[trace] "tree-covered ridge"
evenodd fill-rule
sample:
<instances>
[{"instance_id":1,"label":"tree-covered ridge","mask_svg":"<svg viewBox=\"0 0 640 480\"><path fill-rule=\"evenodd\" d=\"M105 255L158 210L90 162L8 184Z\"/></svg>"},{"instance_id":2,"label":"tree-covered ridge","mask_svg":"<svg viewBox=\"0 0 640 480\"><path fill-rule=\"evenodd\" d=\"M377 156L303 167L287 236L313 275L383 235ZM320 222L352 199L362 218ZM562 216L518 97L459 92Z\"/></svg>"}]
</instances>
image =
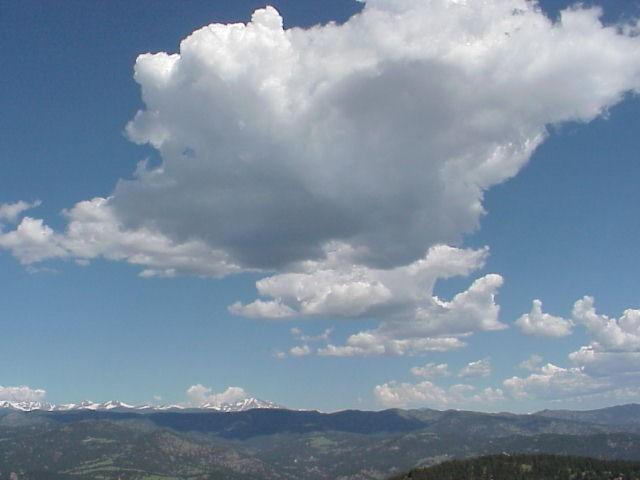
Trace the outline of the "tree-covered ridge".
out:
<instances>
[{"instance_id":1,"label":"tree-covered ridge","mask_svg":"<svg viewBox=\"0 0 640 480\"><path fill-rule=\"evenodd\" d=\"M396 477L392 480L550 480L640 480L640 463L636 462L598 460L591 458L550 455L515 455L501 454L462 460L452 460L431 467L413 470L408 473Z\"/></svg>"}]
</instances>

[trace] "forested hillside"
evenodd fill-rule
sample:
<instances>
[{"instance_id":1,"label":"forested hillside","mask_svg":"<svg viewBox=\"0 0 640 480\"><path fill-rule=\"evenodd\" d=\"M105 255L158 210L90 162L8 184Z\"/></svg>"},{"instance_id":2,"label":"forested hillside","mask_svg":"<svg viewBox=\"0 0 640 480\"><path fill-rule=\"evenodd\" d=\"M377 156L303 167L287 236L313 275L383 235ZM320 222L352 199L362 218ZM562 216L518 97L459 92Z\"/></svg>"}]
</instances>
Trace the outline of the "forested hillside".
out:
<instances>
[{"instance_id":1,"label":"forested hillside","mask_svg":"<svg viewBox=\"0 0 640 480\"><path fill-rule=\"evenodd\" d=\"M635 480L640 479L640 462L609 461L578 457L547 455L514 455L502 454L471 459L449 461L427 468L417 469L403 475L397 476L392 480L547 480Z\"/></svg>"}]
</instances>

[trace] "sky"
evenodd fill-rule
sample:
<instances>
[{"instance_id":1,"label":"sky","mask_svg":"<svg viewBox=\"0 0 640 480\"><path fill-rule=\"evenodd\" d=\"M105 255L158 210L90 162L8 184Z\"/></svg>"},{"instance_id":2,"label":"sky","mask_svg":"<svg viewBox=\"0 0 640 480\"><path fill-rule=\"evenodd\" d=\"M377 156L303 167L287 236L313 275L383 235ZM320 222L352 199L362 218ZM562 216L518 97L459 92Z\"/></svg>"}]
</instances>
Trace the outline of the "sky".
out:
<instances>
[{"instance_id":1,"label":"sky","mask_svg":"<svg viewBox=\"0 0 640 480\"><path fill-rule=\"evenodd\" d=\"M544 408L593 408L640 401L640 334L638 156L640 149L640 1L594 2L497 0L480 3L462 0L274 1L269 5L256 1L0 2L0 40L3 46L0 103L0 400L64 402L118 399L132 404L221 403L253 396L291 407L328 411L398 407L528 412Z\"/></svg>"}]
</instances>

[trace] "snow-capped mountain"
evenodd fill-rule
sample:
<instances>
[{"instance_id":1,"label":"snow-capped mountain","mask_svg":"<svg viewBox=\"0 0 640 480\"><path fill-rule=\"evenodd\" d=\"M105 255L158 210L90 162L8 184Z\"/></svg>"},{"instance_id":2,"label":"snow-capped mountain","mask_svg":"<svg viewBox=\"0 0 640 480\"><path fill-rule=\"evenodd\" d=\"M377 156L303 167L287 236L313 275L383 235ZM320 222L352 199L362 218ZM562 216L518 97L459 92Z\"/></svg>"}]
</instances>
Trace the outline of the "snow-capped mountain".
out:
<instances>
[{"instance_id":1,"label":"snow-capped mountain","mask_svg":"<svg viewBox=\"0 0 640 480\"><path fill-rule=\"evenodd\" d=\"M7 401L0 401L0 409L9 409L23 411L32 411L36 410L45 411L53 411L56 407L53 405L45 402L31 401L21 401L17 402Z\"/></svg>"},{"instance_id":2,"label":"snow-capped mountain","mask_svg":"<svg viewBox=\"0 0 640 480\"><path fill-rule=\"evenodd\" d=\"M207 409L225 412L233 412L244 411L254 409L282 409L285 408L272 402L250 397L234 403L226 403L217 405L215 404L204 404L199 407L201 409Z\"/></svg>"},{"instance_id":3,"label":"snow-capped mountain","mask_svg":"<svg viewBox=\"0 0 640 480\"><path fill-rule=\"evenodd\" d=\"M172 405L153 405L147 404L134 406L120 401L112 400L107 402L99 403L89 401L85 401L78 403L62 404L58 405L45 402L31 401L22 401L18 402L8 401L0 401L0 409L8 409L25 412L36 411L56 412L75 411L103 411L134 412L145 413L150 412L173 411L194 411L203 410L223 412L236 412L254 409L284 409L285 407L276 404L272 402L250 397L234 403L214 404L209 403L198 406L188 406L176 404Z\"/></svg>"}]
</instances>

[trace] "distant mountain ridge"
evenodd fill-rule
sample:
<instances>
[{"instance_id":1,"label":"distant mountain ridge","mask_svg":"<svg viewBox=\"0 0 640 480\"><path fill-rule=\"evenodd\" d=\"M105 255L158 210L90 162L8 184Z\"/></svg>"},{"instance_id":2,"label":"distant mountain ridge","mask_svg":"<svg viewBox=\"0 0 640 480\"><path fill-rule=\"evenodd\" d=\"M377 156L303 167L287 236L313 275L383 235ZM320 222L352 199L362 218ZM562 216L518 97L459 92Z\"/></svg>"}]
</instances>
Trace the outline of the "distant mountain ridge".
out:
<instances>
[{"instance_id":1,"label":"distant mountain ridge","mask_svg":"<svg viewBox=\"0 0 640 480\"><path fill-rule=\"evenodd\" d=\"M220 404L211 408L135 407L114 401L101 404L85 403L57 410L35 409L26 411L15 408L0 408L0 480L10 480L9 472L19 472L19 478L57 480L131 480L143 478L221 478L232 480L382 480L421 467L431 466L447 460L498 454L549 454L640 461L640 405L626 405L591 411L546 411L529 414L491 413L451 410L399 410L368 411L348 410L332 413L271 408L248 408L257 405L248 399L231 407L242 411L223 411ZM590 477L563 478L557 480L595 480Z\"/></svg>"},{"instance_id":2,"label":"distant mountain ridge","mask_svg":"<svg viewBox=\"0 0 640 480\"><path fill-rule=\"evenodd\" d=\"M630 425L640 426L640 404L631 403L633 404L627 404L591 410L543 410L535 413L535 415L562 420L568 420L614 426L621 426Z\"/></svg>"},{"instance_id":3,"label":"distant mountain ridge","mask_svg":"<svg viewBox=\"0 0 640 480\"><path fill-rule=\"evenodd\" d=\"M189 406L177 404L167 405L153 405L149 404L139 405L132 405L116 400L99 403L90 401L84 401L79 403L57 404L35 401L0 401L0 409L5 409L26 412L36 411L49 412L92 411L137 412L141 413L171 411L199 411L203 410L221 412L239 412L254 409L284 409L286 408L273 402L263 400L256 398L250 397L236 402L219 404L207 403L197 406Z\"/></svg>"}]
</instances>

